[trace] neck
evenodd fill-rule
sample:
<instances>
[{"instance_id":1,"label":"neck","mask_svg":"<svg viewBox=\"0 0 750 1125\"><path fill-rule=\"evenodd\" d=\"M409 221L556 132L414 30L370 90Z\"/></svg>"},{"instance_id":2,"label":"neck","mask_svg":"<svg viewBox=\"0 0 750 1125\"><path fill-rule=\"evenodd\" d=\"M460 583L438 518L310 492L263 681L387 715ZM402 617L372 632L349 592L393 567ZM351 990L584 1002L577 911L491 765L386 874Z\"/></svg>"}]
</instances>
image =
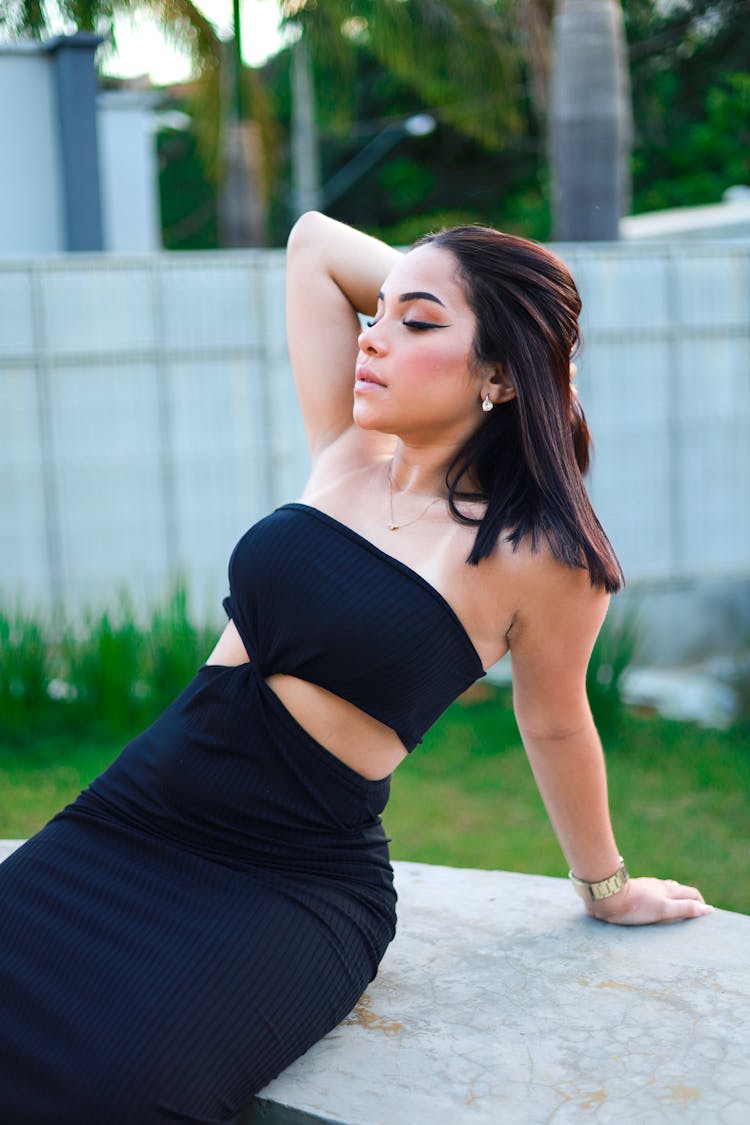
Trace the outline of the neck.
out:
<instances>
[{"instance_id":1,"label":"neck","mask_svg":"<svg viewBox=\"0 0 750 1125\"><path fill-rule=\"evenodd\" d=\"M388 471L392 487L395 492L405 492L426 497L441 497L446 495L445 475L457 451L454 447L446 448L431 446L422 448L399 440L391 460L388 464Z\"/></svg>"}]
</instances>

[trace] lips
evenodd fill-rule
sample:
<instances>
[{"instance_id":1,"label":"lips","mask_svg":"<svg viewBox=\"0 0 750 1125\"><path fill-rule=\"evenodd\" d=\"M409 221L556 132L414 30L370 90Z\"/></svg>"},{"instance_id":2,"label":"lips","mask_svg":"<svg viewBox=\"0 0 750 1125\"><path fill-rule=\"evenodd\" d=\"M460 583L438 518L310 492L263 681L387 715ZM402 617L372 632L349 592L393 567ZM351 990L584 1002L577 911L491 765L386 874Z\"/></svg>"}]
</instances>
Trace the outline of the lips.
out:
<instances>
[{"instance_id":1,"label":"lips","mask_svg":"<svg viewBox=\"0 0 750 1125\"><path fill-rule=\"evenodd\" d=\"M374 384L380 386L385 386L384 381L377 376L371 369L365 366L356 367L355 378L357 382Z\"/></svg>"}]
</instances>

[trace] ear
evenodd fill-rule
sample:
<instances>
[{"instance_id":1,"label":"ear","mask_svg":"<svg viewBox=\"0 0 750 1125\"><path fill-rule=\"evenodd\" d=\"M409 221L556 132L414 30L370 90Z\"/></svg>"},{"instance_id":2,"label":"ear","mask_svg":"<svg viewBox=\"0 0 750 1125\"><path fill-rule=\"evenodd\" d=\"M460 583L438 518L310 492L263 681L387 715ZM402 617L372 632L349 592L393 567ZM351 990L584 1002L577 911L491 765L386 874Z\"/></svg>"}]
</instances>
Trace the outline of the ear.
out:
<instances>
[{"instance_id":1,"label":"ear","mask_svg":"<svg viewBox=\"0 0 750 1125\"><path fill-rule=\"evenodd\" d=\"M516 396L516 392L502 365L496 364L491 367L485 375L482 384L481 395L482 399L489 395L490 400L495 406L512 400Z\"/></svg>"}]
</instances>

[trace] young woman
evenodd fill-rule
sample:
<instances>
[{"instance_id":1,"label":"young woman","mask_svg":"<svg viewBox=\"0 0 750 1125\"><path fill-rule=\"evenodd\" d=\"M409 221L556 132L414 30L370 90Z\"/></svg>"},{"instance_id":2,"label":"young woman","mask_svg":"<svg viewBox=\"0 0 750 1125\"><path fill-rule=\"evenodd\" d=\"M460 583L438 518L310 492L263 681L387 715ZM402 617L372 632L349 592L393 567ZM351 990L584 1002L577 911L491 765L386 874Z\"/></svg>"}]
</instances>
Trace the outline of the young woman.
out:
<instances>
[{"instance_id":1,"label":"young woman","mask_svg":"<svg viewBox=\"0 0 750 1125\"><path fill-rule=\"evenodd\" d=\"M585 670L612 591L620 585L619 564L588 502L581 478L588 460L588 431L569 380L581 301L563 263L537 245L476 226L425 237L406 257L318 213L298 221L288 252L288 343L312 454L312 473L300 500L282 506L243 535L230 560L226 628L204 666L176 701L70 806L0 867L0 1119L7 1125L230 1121L254 1093L346 1016L374 974L395 929L395 896L381 819L391 774L447 705L507 651L512 651L515 712L532 768L587 912L604 921L635 925L694 917L708 910L696 889L655 878L628 879L610 824L602 753L585 694ZM362 331L357 311L372 317Z\"/></svg>"}]
</instances>

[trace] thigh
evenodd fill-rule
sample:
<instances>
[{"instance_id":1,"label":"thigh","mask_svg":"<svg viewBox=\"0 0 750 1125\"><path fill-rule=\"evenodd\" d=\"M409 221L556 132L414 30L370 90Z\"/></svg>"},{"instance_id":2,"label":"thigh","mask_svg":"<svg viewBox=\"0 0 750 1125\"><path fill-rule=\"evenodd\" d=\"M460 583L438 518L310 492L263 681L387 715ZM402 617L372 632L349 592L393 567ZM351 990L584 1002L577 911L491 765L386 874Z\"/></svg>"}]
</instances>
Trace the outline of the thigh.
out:
<instances>
[{"instance_id":1,"label":"thigh","mask_svg":"<svg viewBox=\"0 0 750 1125\"><path fill-rule=\"evenodd\" d=\"M100 1125L148 1125L169 1121L218 1122L231 1120L255 1093L349 1013L374 973L371 943L357 921L320 889L307 895L303 881L255 877L130 837L126 861L104 846L109 834L97 830L74 841L57 838L55 850L29 845L0 880L5 907L0 932L0 1120L18 1125Z\"/></svg>"},{"instance_id":2,"label":"thigh","mask_svg":"<svg viewBox=\"0 0 750 1125\"><path fill-rule=\"evenodd\" d=\"M252 911L245 905L232 920L217 919L210 938L201 938L182 953L181 964L155 971L138 1004L132 1005L119 1033L118 1066L104 1078L107 1091L116 1091L116 1106L129 1105L122 1121L157 1122L177 1114L181 1120L223 1121L237 1113L255 1093L347 1016L373 975L367 946L356 927L337 918L335 928L287 896L259 885Z\"/></svg>"}]
</instances>

